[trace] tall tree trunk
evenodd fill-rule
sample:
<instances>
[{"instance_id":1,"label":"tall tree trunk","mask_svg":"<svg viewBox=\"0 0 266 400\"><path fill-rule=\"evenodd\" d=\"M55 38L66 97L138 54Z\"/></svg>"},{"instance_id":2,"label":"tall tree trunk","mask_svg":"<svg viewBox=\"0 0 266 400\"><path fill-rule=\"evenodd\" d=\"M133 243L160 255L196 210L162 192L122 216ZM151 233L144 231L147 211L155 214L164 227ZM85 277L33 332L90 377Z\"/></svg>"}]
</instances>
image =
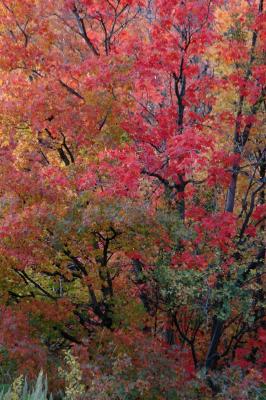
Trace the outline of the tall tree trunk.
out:
<instances>
[{"instance_id":1,"label":"tall tree trunk","mask_svg":"<svg viewBox=\"0 0 266 400\"><path fill-rule=\"evenodd\" d=\"M210 344L207 353L205 364L206 370L214 369L219 358L218 349L224 326L224 321L217 316L214 316ZM234 136L234 153L241 155L242 152L248 139L252 124L247 124L241 133L240 128L240 119L242 115L244 100L244 96L242 94L239 100L239 106L236 121ZM239 171L239 165L235 164L233 167L233 171L228 189L226 201L225 210L227 212L233 213L234 209ZM245 80L248 81L251 75L251 67L255 59L255 51L258 35L257 29L255 29L252 36L252 41L251 45L249 67L246 73ZM263 12L263 0L260 0L258 10L259 14ZM251 114L255 115L258 110L257 103L252 108Z\"/></svg>"}]
</instances>

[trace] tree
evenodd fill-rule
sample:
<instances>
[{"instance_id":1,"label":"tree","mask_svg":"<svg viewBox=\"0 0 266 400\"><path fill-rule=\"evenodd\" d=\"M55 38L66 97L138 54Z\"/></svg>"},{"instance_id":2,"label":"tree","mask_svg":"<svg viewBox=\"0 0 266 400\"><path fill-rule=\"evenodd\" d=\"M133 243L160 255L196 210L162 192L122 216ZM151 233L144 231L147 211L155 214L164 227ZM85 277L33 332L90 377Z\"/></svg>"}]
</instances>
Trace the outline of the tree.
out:
<instances>
[{"instance_id":1,"label":"tree","mask_svg":"<svg viewBox=\"0 0 266 400\"><path fill-rule=\"evenodd\" d=\"M12 321L20 320L24 314L26 349L32 341L53 357L70 343L85 351L89 341L94 349L104 338L103 355L108 355L108 343L115 343L132 354L137 369L144 350L154 346L156 353L174 369L176 363L184 381L203 369L209 388L215 393L222 390L215 374L217 369L229 372L238 364L245 372L254 367L258 372L258 383L263 377L265 355L260 351L265 329L264 257L265 183L265 150L263 146L263 112L265 108L265 20L262 1L225 2L220 0L140 1L23 1L0 1L1 41L1 156L0 160L1 222L1 283L3 313L14 313ZM6 348L11 347L7 319L1 344ZM157 363L149 355L150 367Z\"/></svg>"}]
</instances>

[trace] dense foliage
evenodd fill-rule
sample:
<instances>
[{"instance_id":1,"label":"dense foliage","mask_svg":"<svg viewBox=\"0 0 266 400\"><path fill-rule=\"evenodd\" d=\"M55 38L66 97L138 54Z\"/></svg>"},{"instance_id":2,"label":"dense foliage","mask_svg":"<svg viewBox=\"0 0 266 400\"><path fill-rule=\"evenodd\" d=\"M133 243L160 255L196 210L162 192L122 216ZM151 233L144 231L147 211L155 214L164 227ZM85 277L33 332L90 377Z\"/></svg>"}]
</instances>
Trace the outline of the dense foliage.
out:
<instances>
[{"instance_id":1,"label":"dense foliage","mask_svg":"<svg viewBox=\"0 0 266 400\"><path fill-rule=\"evenodd\" d=\"M68 397L68 377L78 373L77 391L68 398L109 399L262 399L265 394L266 364L265 273L264 265L265 186L266 153L265 149L266 19L261 0L0 0L0 327L1 383L11 383L20 373L32 380L42 369L48 374L49 386L55 394L64 387ZM73 356L78 364L65 375Z\"/></svg>"}]
</instances>

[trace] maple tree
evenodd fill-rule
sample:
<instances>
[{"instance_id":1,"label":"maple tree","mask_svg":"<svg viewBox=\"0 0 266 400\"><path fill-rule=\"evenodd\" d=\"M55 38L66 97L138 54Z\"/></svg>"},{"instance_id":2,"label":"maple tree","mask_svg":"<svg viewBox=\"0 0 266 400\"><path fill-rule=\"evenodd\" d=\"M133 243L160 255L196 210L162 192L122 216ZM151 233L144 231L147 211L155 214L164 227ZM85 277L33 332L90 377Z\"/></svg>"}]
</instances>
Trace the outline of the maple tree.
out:
<instances>
[{"instance_id":1,"label":"maple tree","mask_svg":"<svg viewBox=\"0 0 266 400\"><path fill-rule=\"evenodd\" d=\"M133 391L130 398L176 398L178 392L195 399L198 394L248 399L251 395L248 386L259 388L265 378L265 281L264 272L265 179L266 157L264 145L265 79L265 15L262 0L240 1L212 0L119 0L35 1L0 0L0 87L1 91L0 172L1 223L0 232L1 343L3 360L12 360L23 373L33 375L41 368L55 368L62 360L63 350L71 344L80 361L85 380L97 379L90 391L94 399L100 389Z\"/></svg>"}]
</instances>

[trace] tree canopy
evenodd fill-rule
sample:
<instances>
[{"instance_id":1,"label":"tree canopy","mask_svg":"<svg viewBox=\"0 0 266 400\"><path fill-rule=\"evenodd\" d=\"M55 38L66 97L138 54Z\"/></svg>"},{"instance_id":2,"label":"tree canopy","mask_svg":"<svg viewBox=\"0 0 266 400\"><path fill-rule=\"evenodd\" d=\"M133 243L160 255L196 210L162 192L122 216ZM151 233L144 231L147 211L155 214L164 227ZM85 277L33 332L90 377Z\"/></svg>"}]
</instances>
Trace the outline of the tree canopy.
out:
<instances>
[{"instance_id":1,"label":"tree canopy","mask_svg":"<svg viewBox=\"0 0 266 400\"><path fill-rule=\"evenodd\" d=\"M33 377L42 369L50 372L51 386L60 387L57 369L63 363L64 351L70 347L79 360L84 380L93 399L106 390L110 399L195 399L199 398L260 399L256 394L266 378L265 259L265 179L266 160L265 143L266 23L263 0L0 0L0 346L0 353L4 367Z\"/></svg>"}]
</instances>

